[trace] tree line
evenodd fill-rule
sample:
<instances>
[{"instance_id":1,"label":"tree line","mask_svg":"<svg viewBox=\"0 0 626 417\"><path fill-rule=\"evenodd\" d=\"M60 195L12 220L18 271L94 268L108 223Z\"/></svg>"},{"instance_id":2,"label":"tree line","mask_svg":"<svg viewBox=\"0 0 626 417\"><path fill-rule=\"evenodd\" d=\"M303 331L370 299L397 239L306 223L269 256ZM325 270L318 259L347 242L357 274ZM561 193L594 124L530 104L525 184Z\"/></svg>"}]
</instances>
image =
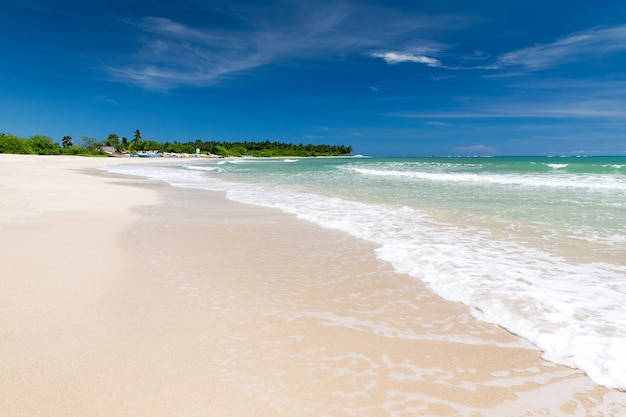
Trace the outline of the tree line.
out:
<instances>
[{"instance_id":1,"label":"tree line","mask_svg":"<svg viewBox=\"0 0 626 417\"><path fill-rule=\"evenodd\" d=\"M159 142L152 140L144 140L140 130L135 130L132 139L120 137L116 134L111 134L104 140L100 141L90 137L84 136L79 144L75 144L71 136L64 136L59 144L49 137L44 135L37 135L27 138L22 138L9 134L0 133L0 153L55 155L107 155L101 148L107 146L123 153L131 153L141 151L151 151L192 154L198 152L205 154L210 154L227 157L232 156L276 157L295 156L307 157L316 156L333 156L346 155L352 152L352 146L336 145L293 144L275 141L271 142L267 140L258 142L250 141L229 142L225 141L206 141L198 140L191 142Z\"/></svg>"},{"instance_id":2,"label":"tree line","mask_svg":"<svg viewBox=\"0 0 626 417\"><path fill-rule=\"evenodd\" d=\"M96 140L91 141L86 140L80 145L75 146L71 137L67 136L63 138L61 145L48 136L42 135L37 135L26 138L21 138L11 134L0 133L0 153L23 154L54 155L58 155L62 154L69 155L89 155L93 156L100 155L107 155L100 148Z\"/></svg>"}]
</instances>

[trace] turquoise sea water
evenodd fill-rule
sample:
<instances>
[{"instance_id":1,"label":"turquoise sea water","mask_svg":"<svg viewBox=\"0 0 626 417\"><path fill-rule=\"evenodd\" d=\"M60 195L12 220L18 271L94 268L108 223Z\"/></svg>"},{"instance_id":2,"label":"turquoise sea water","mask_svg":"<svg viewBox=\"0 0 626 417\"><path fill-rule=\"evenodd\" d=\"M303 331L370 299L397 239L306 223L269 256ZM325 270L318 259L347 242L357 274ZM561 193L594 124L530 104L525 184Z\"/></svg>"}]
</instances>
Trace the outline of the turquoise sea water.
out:
<instances>
[{"instance_id":1,"label":"turquoise sea water","mask_svg":"<svg viewBox=\"0 0 626 417\"><path fill-rule=\"evenodd\" d=\"M325 227L342 230L376 245L378 257L392 264L395 269L425 282L442 297L467 304L477 318L500 325L532 342L544 351L546 359L583 369L595 381L604 385L626 389L626 249L626 157L591 157L585 158L509 157L505 158L369 158L186 160L166 165L122 165L109 167L110 171L161 179L172 185L226 191L228 198L245 203L277 208Z\"/></svg>"}]
</instances>

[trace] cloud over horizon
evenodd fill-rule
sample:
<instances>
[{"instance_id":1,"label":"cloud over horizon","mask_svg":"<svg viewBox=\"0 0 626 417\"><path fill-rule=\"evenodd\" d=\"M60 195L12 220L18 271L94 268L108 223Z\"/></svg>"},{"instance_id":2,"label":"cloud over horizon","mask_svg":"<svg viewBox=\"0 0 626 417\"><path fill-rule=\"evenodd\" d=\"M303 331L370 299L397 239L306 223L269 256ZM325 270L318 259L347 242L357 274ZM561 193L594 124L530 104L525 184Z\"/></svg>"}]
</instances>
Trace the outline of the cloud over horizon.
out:
<instances>
[{"instance_id":1,"label":"cloud over horizon","mask_svg":"<svg viewBox=\"0 0 626 417\"><path fill-rule=\"evenodd\" d=\"M492 155L500 153L497 149L493 148L493 147L482 144L476 144L478 145L462 146L453 148L458 152L464 154L479 155Z\"/></svg>"}]
</instances>

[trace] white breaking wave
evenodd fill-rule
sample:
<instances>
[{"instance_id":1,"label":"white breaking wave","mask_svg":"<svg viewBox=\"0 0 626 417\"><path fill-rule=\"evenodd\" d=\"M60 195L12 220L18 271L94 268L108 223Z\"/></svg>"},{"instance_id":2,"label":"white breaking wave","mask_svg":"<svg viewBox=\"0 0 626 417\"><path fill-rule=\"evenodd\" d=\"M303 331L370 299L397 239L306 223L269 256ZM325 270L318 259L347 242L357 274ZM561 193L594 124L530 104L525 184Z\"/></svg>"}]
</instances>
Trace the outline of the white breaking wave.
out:
<instances>
[{"instance_id":1,"label":"white breaking wave","mask_svg":"<svg viewBox=\"0 0 626 417\"><path fill-rule=\"evenodd\" d=\"M214 172L218 173L223 171L220 167L207 166L191 165L189 165L182 166L187 169L194 170L210 172Z\"/></svg>"},{"instance_id":2,"label":"white breaking wave","mask_svg":"<svg viewBox=\"0 0 626 417\"><path fill-rule=\"evenodd\" d=\"M622 179L597 175L576 176L571 174L566 176L559 177L542 174L497 174L451 173L412 171L384 170L355 167L346 168L360 174L375 177L389 177L415 179L439 182L452 182L499 185L531 187L570 188L597 189L626 191L626 178Z\"/></svg>"}]
</instances>

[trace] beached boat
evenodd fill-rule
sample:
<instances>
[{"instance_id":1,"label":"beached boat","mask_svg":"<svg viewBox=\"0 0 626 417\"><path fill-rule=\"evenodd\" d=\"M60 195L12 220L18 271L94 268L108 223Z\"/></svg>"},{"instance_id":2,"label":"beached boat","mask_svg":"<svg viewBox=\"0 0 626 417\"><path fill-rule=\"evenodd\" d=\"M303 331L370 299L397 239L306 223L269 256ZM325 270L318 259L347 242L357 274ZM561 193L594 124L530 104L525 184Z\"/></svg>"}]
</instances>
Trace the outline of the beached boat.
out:
<instances>
[{"instance_id":1,"label":"beached boat","mask_svg":"<svg viewBox=\"0 0 626 417\"><path fill-rule=\"evenodd\" d=\"M156 151L150 151L148 152L139 152L131 154L132 157L161 157L161 153Z\"/></svg>"}]
</instances>

